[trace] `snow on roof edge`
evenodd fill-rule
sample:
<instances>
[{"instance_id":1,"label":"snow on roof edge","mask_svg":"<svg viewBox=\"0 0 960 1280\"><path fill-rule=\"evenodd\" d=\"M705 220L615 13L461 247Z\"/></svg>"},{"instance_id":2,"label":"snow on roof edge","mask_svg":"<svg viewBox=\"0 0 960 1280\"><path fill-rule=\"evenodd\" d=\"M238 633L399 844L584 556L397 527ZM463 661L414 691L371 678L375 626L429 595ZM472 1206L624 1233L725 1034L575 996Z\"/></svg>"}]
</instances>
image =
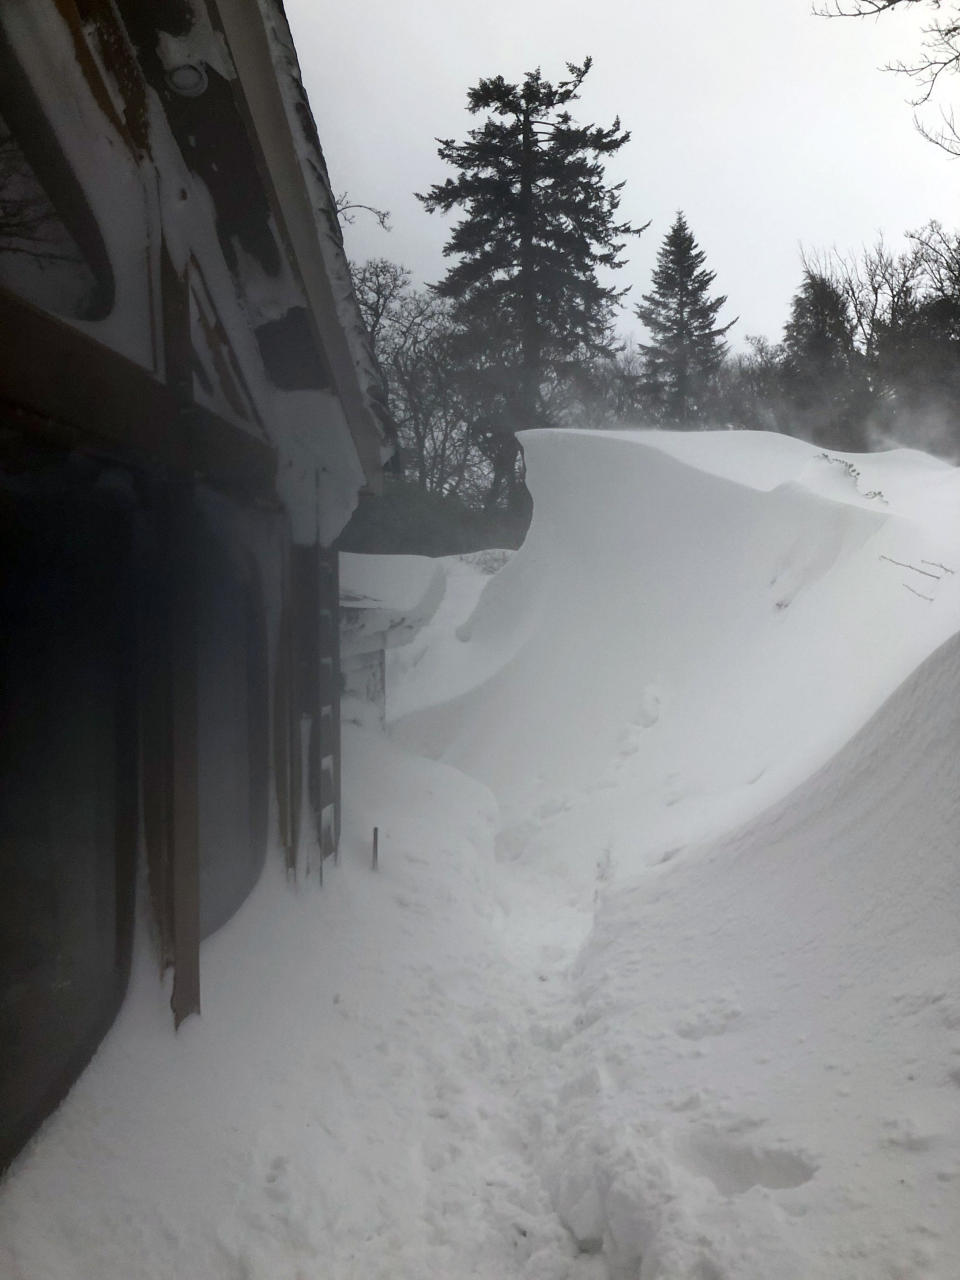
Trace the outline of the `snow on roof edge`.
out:
<instances>
[{"instance_id":1,"label":"snow on roof edge","mask_svg":"<svg viewBox=\"0 0 960 1280\"><path fill-rule=\"evenodd\" d=\"M361 398L379 435L379 464L392 455L396 429L388 408L383 380L355 295L336 208L336 203L314 117L303 81L299 60L282 0L257 0L304 184L312 205L317 227L317 241L333 294L338 317L350 352Z\"/></svg>"}]
</instances>

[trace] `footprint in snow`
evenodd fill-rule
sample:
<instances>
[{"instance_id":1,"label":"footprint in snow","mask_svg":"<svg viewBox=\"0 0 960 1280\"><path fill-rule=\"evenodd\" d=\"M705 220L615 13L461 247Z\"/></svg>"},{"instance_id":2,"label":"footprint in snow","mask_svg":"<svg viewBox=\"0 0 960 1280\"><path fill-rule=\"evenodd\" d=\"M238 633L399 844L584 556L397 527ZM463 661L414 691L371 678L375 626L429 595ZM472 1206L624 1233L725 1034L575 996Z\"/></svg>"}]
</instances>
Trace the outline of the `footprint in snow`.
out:
<instances>
[{"instance_id":1,"label":"footprint in snow","mask_svg":"<svg viewBox=\"0 0 960 1280\"><path fill-rule=\"evenodd\" d=\"M657 689L653 686L646 686L641 695L636 716L636 723L642 728L650 728L659 721L661 710L661 698Z\"/></svg>"},{"instance_id":2,"label":"footprint in snow","mask_svg":"<svg viewBox=\"0 0 960 1280\"><path fill-rule=\"evenodd\" d=\"M723 1035L742 1017L742 1009L735 1002L723 1001L714 1005L696 1010L675 1028L676 1034L682 1038L696 1041L707 1037Z\"/></svg>"},{"instance_id":3,"label":"footprint in snow","mask_svg":"<svg viewBox=\"0 0 960 1280\"><path fill-rule=\"evenodd\" d=\"M681 1146L681 1156L691 1171L710 1180L723 1196L742 1195L757 1185L773 1190L793 1189L809 1182L817 1173L818 1165L805 1154L791 1148L747 1143L721 1133L706 1131L692 1134Z\"/></svg>"}]
</instances>

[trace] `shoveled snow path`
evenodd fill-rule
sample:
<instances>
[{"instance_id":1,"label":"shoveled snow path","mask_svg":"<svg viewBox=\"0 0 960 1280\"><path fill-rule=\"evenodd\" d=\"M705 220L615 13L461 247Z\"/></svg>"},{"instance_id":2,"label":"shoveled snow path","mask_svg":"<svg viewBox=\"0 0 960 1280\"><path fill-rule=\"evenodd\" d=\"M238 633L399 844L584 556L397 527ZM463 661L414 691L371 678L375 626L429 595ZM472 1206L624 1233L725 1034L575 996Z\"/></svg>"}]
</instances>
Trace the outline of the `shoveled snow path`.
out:
<instances>
[{"instance_id":1,"label":"shoveled snow path","mask_svg":"<svg viewBox=\"0 0 960 1280\"><path fill-rule=\"evenodd\" d=\"M489 791L453 769L400 752L381 736L345 727L347 794L341 865L328 867L324 883L286 884L273 859L251 900L202 950L204 1013L172 1035L166 990L158 984L147 946L140 947L126 1005L91 1066L0 1186L0 1277L9 1280L168 1280L187 1275L208 1280L585 1280L606 1275L595 1258L582 1257L555 1212L539 1173L539 1135L558 1088L555 1030L569 1024L568 963L589 927L590 915L549 897L550 889L521 869L498 866L493 847L498 810ZM380 826L380 869L370 868L370 829Z\"/></svg>"},{"instance_id":2,"label":"shoveled snow path","mask_svg":"<svg viewBox=\"0 0 960 1280\"><path fill-rule=\"evenodd\" d=\"M446 767L406 757L370 735L359 734L351 747L364 755L363 770L376 760L378 800L364 803L363 818L382 812L380 892L402 866L411 873L395 900L405 909L424 913L424 933L406 940L425 952L405 1025L416 1047L424 1110L418 1148L423 1180L422 1241L403 1271L387 1240L371 1241L366 1263L387 1264L390 1276L544 1280L597 1280L608 1275L600 1259L580 1249L558 1217L542 1179L542 1144L566 1070L556 1048L575 1028L580 1006L569 977L571 964L592 927L594 901L571 902L563 886L516 862L497 860L493 848L499 816L493 797L482 786ZM458 872L456 866L463 821L430 853L422 832L443 833L445 810L457 785L475 797L485 821L484 844L477 841ZM407 812L382 793L382 780L391 769L408 783L413 764L420 779L430 778L415 832ZM461 896L455 874L471 880L472 893ZM358 831L353 846L364 842Z\"/></svg>"}]
</instances>

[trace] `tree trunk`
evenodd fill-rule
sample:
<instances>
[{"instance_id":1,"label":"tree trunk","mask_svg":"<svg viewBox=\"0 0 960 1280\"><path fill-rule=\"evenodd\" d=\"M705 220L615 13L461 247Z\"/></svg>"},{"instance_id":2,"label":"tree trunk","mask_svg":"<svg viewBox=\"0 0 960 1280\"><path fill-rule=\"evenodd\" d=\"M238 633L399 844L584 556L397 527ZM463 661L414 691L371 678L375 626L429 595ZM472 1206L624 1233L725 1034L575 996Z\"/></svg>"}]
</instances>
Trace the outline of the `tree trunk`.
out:
<instances>
[{"instance_id":1,"label":"tree trunk","mask_svg":"<svg viewBox=\"0 0 960 1280\"><path fill-rule=\"evenodd\" d=\"M532 499L525 483L525 474L522 464L522 446L513 434L505 433L498 438L493 460L493 474L484 502L484 512L491 513L499 508L506 511L512 523L516 525L518 535L524 533L532 511Z\"/></svg>"},{"instance_id":2,"label":"tree trunk","mask_svg":"<svg viewBox=\"0 0 960 1280\"><path fill-rule=\"evenodd\" d=\"M519 242L521 373L519 429L532 426L537 422L541 363L540 335L534 259L535 214L534 205L535 143L529 104L525 102L522 120L522 147L520 177Z\"/></svg>"},{"instance_id":3,"label":"tree trunk","mask_svg":"<svg viewBox=\"0 0 960 1280\"><path fill-rule=\"evenodd\" d=\"M484 510L489 513L499 508L504 493L509 498L511 485L510 480L516 466L516 459L519 447L516 437L511 434L505 433L498 436L493 458L493 472L488 490L484 500Z\"/></svg>"}]
</instances>

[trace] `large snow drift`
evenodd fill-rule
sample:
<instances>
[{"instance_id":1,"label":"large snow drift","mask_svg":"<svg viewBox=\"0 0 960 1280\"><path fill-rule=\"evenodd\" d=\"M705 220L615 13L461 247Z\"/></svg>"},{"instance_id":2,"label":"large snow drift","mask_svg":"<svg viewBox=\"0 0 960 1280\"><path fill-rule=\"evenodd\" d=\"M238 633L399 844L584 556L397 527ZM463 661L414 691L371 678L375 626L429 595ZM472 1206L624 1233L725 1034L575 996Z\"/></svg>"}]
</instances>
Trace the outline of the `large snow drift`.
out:
<instances>
[{"instance_id":1,"label":"large snow drift","mask_svg":"<svg viewBox=\"0 0 960 1280\"><path fill-rule=\"evenodd\" d=\"M498 572L496 555L446 561L444 602L409 647L389 653L394 742L346 727L344 849L321 894L283 884L276 857L255 895L203 948L204 1016L173 1033L146 947L140 947L130 999L95 1061L0 1189L0 1275L16 1280L124 1280L188 1275L209 1280L955 1280L960 1270L960 472L907 452L843 460L782 436L563 433L525 438L536 516L527 544ZM370 870L371 828L380 827L380 870Z\"/></svg>"},{"instance_id":2,"label":"large snow drift","mask_svg":"<svg viewBox=\"0 0 960 1280\"><path fill-rule=\"evenodd\" d=\"M460 641L419 672L418 689L435 704L406 716L402 698L394 703L399 739L489 782L505 810L504 843L556 845L555 833L542 820L562 805L565 827L608 828L616 860L654 860L670 848L756 812L798 782L844 743L906 675L960 624L960 489L957 471L924 455L906 452L842 459L790 438L763 433L535 432L523 436L535 502L534 523L522 551L488 586L475 613L459 630Z\"/></svg>"},{"instance_id":3,"label":"large snow drift","mask_svg":"<svg viewBox=\"0 0 960 1280\"><path fill-rule=\"evenodd\" d=\"M954 1277L960 1269L960 704L960 642L956 637L935 653L846 747L785 800L720 841L669 850L660 866L608 892L576 971L581 1020L561 1035L567 1104L556 1117L545 1165L556 1208L580 1241L602 1247L613 1276L802 1280Z\"/></svg>"},{"instance_id":4,"label":"large snow drift","mask_svg":"<svg viewBox=\"0 0 960 1280\"><path fill-rule=\"evenodd\" d=\"M780 436L538 435L524 437L537 510L528 544L486 590L454 641L419 665L416 690L444 689L447 698L400 717L396 735L489 782L502 803L501 856L550 880L565 906L585 909L592 932L573 970L580 1009L572 1021L544 1033L556 1056L558 1106L546 1109L542 1171L560 1217L584 1251L602 1257L611 1278L719 1280L945 1277L960 1274L960 835L960 560L960 488L957 471L913 452L845 459Z\"/></svg>"}]
</instances>

